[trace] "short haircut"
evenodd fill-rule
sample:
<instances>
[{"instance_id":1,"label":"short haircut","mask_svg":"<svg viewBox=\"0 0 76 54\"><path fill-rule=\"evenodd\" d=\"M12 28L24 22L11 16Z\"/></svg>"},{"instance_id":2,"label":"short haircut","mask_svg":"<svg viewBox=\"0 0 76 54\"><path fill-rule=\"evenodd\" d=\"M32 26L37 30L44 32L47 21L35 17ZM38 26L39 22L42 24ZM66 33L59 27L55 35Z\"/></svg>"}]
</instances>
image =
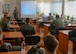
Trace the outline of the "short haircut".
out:
<instances>
[{"instance_id":1,"label":"short haircut","mask_svg":"<svg viewBox=\"0 0 76 54\"><path fill-rule=\"evenodd\" d=\"M29 23L30 22L30 18L27 17L26 19L26 23Z\"/></svg>"},{"instance_id":2,"label":"short haircut","mask_svg":"<svg viewBox=\"0 0 76 54\"><path fill-rule=\"evenodd\" d=\"M8 14L8 12L4 12L4 14Z\"/></svg>"},{"instance_id":3,"label":"short haircut","mask_svg":"<svg viewBox=\"0 0 76 54\"><path fill-rule=\"evenodd\" d=\"M51 13L48 14L51 15Z\"/></svg>"},{"instance_id":4,"label":"short haircut","mask_svg":"<svg viewBox=\"0 0 76 54\"><path fill-rule=\"evenodd\" d=\"M44 37L44 45L46 49L50 52L54 52L58 44L58 42L54 36L52 35L48 35Z\"/></svg>"},{"instance_id":5,"label":"short haircut","mask_svg":"<svg viewBox=\"0 0 76 54\"><path fill-rule=\"evenodd\" d=\"M57 13L56 18L56 19L60 18L60 17Z\"/></svg>"}]
</instances>

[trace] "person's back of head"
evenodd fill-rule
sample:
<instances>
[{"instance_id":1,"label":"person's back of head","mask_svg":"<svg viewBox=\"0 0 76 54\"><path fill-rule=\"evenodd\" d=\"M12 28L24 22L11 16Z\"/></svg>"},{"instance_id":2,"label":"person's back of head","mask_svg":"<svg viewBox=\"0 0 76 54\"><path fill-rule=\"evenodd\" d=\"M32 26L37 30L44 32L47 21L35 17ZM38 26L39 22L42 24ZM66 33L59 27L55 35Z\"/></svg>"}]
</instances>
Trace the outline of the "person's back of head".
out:
<instances>
[{"instance_id":1,"label":"person's back of head","mask_svg":"<svg viewBox=\"0 0 76 54\"><path fill-rule=\"evenodd\" d=\"M44 37L44 42L45 52L47 49L48 52L54 54L54 53L56 50L58 43L57 39L52 35L48 35ZM46 53L47 53L47 52L46 51Z\"/></svg>"},{"instance_id":2,"label":"person's back of head","mask_svg":"<svg viewBox=\"0 0 76 54\"><path fill-rule=\"evenodd\" d=\"M28 35L32 35L36 33L35 32L34 26L29 24L30 22L30 18L26 18L23 20L27 23L23 25L22 25L20 29L24 36Z\"/></svg>"},{"instance_id":3,"label":"person's back of head","mask_svg":"<svg viewBox=\"0 0 76 54\"><path fill-rule=\"evenodd\" d=\"M30 21L30 18L27 17L26 19L26 23L27 25Z\"/></svg>"},{"instance_id":4,"label":"person's back of head","mask_svg":"<svg viewBox=\"0 0 76 54\"><path fill-rule=\"evenodd\" d=\"M51 16L51 13L48 14Z\"/></svg>"},{"instance_id":5,"label":"person's back of head","mask_svg":"<svg viewBox=\"0 0 76 54\"><path fill-rule=\"evenodd\" d=\"M60 18L60 17L57 13L56 15L56 19Z\"/></svg>"},{"instance_id":6,"label":"person's back of head","mask_svg":"<svg viewBox=\"0 0 76 54\"><path fill-rule=\"evenodd\" d=\"M9 13L7 12L4 13L4 18L7 18L9 15Z\"/></svg>"}]
</instances>

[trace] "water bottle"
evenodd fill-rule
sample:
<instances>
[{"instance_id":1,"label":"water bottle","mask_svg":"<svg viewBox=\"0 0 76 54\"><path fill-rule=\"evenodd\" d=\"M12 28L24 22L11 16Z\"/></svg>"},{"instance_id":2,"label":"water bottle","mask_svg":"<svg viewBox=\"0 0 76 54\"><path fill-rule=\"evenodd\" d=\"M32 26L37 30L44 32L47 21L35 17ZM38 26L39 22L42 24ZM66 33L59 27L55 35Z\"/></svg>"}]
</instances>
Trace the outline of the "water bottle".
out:
<instances>
[{"instance_id":1,"label":"water bottle","mask_svg":"<svg viewBox=\"0 0 76 54\"><path fill-rule=\"evenodd\" d=\"M22 41L21 46L21 50L23 54L25 51L25 41Z\"/></svg>"},{"instance_id":2,"label":"water bottle","mask_svg":"<svg viewBox=\"0 0 76 54\"><path fill-rule=\"evenodd\" d=\"M3 41L2 38L3 40L2 29L0 26L0 45L1 47Z\"/></svg>"}]
</instances>

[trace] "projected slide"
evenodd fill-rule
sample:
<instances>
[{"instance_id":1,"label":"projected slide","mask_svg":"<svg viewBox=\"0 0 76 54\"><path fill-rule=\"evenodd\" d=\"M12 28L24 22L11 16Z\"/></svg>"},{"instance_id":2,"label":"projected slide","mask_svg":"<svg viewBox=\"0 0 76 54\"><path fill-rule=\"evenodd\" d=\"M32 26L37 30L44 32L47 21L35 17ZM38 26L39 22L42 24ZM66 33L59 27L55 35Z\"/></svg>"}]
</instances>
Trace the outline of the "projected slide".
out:
<instances>
[{"instance_id":1,"label":"projected slide","mask_svg":"<svg viewBox=\"0 0 76 54\"><path fill-rule=\"evenodd\" d=\"M21 15L36 15L36 1L21 1Z\"/></svg>"}]
</instances>

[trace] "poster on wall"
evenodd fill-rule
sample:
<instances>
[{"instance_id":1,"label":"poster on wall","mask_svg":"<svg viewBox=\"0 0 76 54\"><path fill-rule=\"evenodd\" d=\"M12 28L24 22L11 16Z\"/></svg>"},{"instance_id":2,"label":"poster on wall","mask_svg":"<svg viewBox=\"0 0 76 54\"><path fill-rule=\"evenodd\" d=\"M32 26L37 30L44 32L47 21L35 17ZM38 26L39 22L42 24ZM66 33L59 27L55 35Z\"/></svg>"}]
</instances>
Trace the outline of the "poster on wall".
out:
<instances>
[{"instance_id":1,"label":"poster on wall","mask_svg":"<svg viewBox=\"0 0 76 54\"><path fill-rule=\"evenodd\" d=\"M5 4L5 8L7 12L10 12L10 4Z\"/></svg>"},{"instance_id":2,"label":"poster on wall","mask_svg":"<svg viewBox=\"0 0 76 54\"><path fill-rule=\"evenodd\" d=\"M4 4L2 4L2 13L4 13Z\"/></svg>"}]
</instances>

